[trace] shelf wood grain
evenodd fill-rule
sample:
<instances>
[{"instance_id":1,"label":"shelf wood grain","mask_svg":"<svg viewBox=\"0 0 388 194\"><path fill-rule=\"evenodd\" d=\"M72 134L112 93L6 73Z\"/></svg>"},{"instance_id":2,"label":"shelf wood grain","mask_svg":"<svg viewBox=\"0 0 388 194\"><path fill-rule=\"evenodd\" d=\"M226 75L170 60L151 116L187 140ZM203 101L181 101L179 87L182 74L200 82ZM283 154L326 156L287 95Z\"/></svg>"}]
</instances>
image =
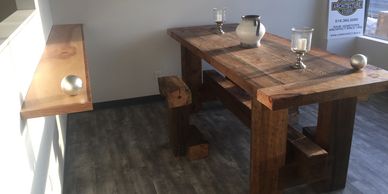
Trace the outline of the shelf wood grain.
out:
<instances>
[{"instance_id":1,"label":"shelf wood grain","mask_svg":"<svg viewBox=\"0 0 388 194\"><path fill-rule=\"evenodd\" d=\"M81 24L73 24L69 25L54 25L51 30L49 37L47 41L45 50L37 67L31 84L23 104L21 111L21 117L24 119L70 113L88 111L93 109L92 100L87 63L85 54L83 32ZM70 74L79 76L83 81L83 87L80 93L75 96L70 96L62 92L60 85L62 78Z\"/></svg>"}]
</instances>

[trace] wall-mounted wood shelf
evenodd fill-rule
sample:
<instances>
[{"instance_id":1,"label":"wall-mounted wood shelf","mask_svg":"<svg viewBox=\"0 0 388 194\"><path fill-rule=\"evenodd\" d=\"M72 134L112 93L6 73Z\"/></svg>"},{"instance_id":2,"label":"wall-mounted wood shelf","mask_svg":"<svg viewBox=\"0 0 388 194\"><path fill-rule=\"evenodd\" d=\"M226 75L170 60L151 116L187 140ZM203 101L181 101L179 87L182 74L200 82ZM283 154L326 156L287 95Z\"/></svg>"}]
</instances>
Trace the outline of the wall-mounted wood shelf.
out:
<instances>
[{"instance_id":1,"label":"wall-mounted wood shelf","mask_svg":"<svg viewBox=\"0 0 388 194\"><path fill-rule=\"evenodd\" d=\"M72 24L70 25L54 25L48 38L45 50L36 70L31 84L21 110L21 116L23 119L46 116L70 113L88 111L93 109L87 64L85 55L83 33L81 24ZM62 92L60 85L62 78L71 74L76 75L82 78L83 82L83 87L79 95L73 96L69 96Z\"/></svg>"}]
</instances>

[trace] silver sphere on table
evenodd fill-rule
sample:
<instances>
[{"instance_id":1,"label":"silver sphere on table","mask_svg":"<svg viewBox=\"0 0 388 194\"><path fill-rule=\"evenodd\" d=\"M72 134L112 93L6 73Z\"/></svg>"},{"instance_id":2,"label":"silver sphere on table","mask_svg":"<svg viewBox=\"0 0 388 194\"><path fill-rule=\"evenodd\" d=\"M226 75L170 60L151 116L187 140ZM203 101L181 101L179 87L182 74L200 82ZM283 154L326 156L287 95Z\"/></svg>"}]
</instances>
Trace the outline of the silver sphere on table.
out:
<instances>
[{"instance_id":1,"label":"silver sphere on table","mask_svg":"<svg viewBox=\"0 0 388 194\"><path fill-rule=\"evenodd\" d=\"M367 64L367 57L365 55L361 54L356 54L352 56L350 60L351 65L354 69L359 70L366 66Z\"/></svg>"},{"instance_id":2,"label":"silver sphere on table","mask_svg":"<svg viewBox=\"0 0 388 194\"><path fill-rule=\"evenodd\" d=\"M81 78L75 75L68 75L64 77L61 82L61 88L63 92L69 95L73 96L79 94L83 86L83 82Z\"/></svg>"}]
</instances>

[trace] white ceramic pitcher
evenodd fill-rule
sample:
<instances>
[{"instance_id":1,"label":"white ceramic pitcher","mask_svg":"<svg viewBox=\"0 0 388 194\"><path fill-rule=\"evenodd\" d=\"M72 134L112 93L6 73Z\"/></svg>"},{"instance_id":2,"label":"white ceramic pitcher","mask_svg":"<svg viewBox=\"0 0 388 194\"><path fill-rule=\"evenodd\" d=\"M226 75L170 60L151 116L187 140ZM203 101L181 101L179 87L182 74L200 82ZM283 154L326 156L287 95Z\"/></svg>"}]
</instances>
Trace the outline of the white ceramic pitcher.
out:
<instances>
[{"instance_id":1,"label":"white ceramic pitcher","mask_svg":"<svg viewBox=\"0 0 388 194\"><path fill-rule=\"evenodd\" d=\"M259 47L261 44L260 42L264 35L266 31L265 27L260 21L260 16L258 15L244 15L246 16L242 16L242 20L240 24L238 25L236 29L236 33L240 40L241 44L241 46L249 48L255 47Z\"/></svg>"}]
</instances>

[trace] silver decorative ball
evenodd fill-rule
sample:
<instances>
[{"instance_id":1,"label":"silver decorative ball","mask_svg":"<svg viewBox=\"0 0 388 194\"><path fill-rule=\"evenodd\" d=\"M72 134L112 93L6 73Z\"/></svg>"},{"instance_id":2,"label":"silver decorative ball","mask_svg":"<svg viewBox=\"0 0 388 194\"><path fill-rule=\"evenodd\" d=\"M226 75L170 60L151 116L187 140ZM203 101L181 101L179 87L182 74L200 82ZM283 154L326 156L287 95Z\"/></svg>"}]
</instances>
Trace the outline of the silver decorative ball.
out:
<instances>
[{"instance_id":1,"label":"silver decorative ball","mask_svg":"<svg viewBox=\"0 0 388 194\"><path fill-rule=\"evenodd\" d=\"M361 54L356 54L352 56L350 60L351 65L354 69L359 70L366 66L367 64L367 57L365 55Z\"/></svg>"},{"instance_id":2,"label":"silver decorative ball","mask_svg":"<svg viewBox=\"0 0 388 194\"><path fill-rule=\"evenodd\" d=\"M61 88L63 92L69 95L73 96L79 94L83 86L83 82L81 78L75 75L68 75L64 77L61 82Z\"/></svg>"}]
</instances>

